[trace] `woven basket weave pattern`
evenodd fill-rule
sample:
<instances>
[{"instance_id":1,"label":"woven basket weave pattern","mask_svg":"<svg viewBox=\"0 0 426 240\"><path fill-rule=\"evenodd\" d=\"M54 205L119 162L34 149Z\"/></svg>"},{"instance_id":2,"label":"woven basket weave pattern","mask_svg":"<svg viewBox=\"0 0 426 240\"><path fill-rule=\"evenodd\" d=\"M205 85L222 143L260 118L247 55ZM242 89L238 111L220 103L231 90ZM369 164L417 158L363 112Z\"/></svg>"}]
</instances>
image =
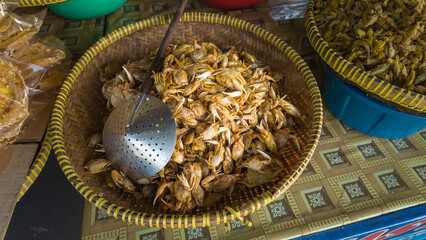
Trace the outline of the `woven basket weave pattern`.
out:
<instances>
[{"instance_id":1,"label":"woven basket weave pattern","mask_svg":"<svg viewBox=\"0 0 426 240\"><path fill-rule=\"evenodd\" d=\"M57 3L68 1L71 1L69 0L21 0L18 5L18 7L27 7L40 6Z\"/></svg>"},{"instance_id":2,"label":"woven basket weave pattern","mask_svg":"<svg viewBox=\"0 0 426 240\"><path fill-rule=\"evenodd\" d=\"M146 55L160 45L162 39L167 29L167 25L149 27L153 23L165 23L171 20L159 17L128 26L107 36L86 53L71 72L61 90L52 115L54 148L59 162L67 177L80 193L95 205L114 217L137 224L159 227L192 227L223 223L234 219L238 215L244 216L268 203L280 195L295 181L310 159L319 137L322 118L321 99L314 79L306 65L297 54L277 39L275 42L288 52L292 60L284 55L280 50L254 34L243 31L234 26L200 22L181 22L174 37L175 42L182 40L193 40L211 42L222 48L232 45L247 51L254 55L271 67L284 73L286 81L281 83L289 100L297 106L307 117L303 120L296 120L296 132L301 141L302 152L297 151L294 145L285 156L287 175L278 181L253 188L242 188L235 190L231 197L216 205L208 208L197 208L190 215L178 216L170 212L167 213L148 202L137 202L131 194L106 187L102 175L88 175L83 168L84 163L93 157L93 150L87 147L85 139L93 133L101 131L106 114L105 101L102 96L98 71L107 64L114 62L125 63L130 59L138 59ZM213 16L219 19L218 15L207 14L213 18L204 18L205 15L197 15L197 19L215 23ZM124 37L117 41L118 36L128 35L129 31L137 27L148 27ZM236 214L226 211L229 207L236 210ZM292 62L298 62L299 71ZM247 23L247 27L258 28ZM107 42L109 46L100 50ZM189 14L184 17L190 21ZM304 77L298 71L303 73Z\"/></svg>"},{"instance_id":3,"label":"woven basket weave pattern","mask_svg":"<svg viewBox=\"0 0 426 240\"><path fill-rule=\"evenodd\" d=\"M34 161L31 166L25 179L23 185L22 183L21 189L17 198L18 202L24 194L28 191L30 186L32 185L43 169L52 149L52 145L50 135L50 128L48 127L40 149Z\"/></svg>"}]
</instances>

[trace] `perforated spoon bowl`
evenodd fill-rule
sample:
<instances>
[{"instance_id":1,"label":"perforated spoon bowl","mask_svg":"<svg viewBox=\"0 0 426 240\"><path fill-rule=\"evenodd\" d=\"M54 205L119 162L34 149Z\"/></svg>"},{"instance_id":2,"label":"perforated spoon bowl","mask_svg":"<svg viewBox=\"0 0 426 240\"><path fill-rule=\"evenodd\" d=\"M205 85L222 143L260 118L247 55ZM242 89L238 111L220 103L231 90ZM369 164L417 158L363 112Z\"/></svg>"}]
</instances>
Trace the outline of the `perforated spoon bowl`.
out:
<instances>
[{"instance_id":1,"label":"perforated spoon bowl","mask_svg":"<svg viewBox=\"0 0 426 240\"><path fill-rule=\"evenodd\" d=\"M114 167L122 171L127 176L136 180L142 178L149 177L159 172L169 161L174 151L177 135L176 123L172 112L168 106L158 98L148 95L154 81L150 76L152 72L160 69L162 60L181 16L188 0L182 0L168 29L149 71L138 94L130 100L125 102L112 111L105 124L103 132L103 143L106 155Z\"/></svg>"}]
</instances>

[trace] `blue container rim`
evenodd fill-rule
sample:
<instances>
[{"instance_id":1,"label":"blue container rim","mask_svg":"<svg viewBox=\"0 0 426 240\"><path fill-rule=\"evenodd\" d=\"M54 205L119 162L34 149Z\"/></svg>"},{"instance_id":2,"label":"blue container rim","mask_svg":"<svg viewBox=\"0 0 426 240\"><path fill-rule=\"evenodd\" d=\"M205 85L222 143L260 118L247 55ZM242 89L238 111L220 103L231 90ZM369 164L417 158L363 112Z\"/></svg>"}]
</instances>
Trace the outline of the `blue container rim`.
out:
<instances>
[{"instance_id":1,"label":"blue container rim","mask_svg":"<svg viewBox=\"0 0 426 240\"><path fill-rule=\"evenodd\" d=\"M328 74L335 77L337 81L335 81L338 85L352 94L352 96L356 98L356 99L368 104L373 108L378 109L376 110L382 111L395 116L400 117L411 119L416 119L424 121L426 121L426 117L423 117L407 113L400 112L394 108L385 104L385 103L379 101L366 95L365 93L353 86L348 83L344 82L337 77L334 72L332 72L329 66L321 59L322 64L323 63L324 67Z\"/></svg>"}]
</instances>

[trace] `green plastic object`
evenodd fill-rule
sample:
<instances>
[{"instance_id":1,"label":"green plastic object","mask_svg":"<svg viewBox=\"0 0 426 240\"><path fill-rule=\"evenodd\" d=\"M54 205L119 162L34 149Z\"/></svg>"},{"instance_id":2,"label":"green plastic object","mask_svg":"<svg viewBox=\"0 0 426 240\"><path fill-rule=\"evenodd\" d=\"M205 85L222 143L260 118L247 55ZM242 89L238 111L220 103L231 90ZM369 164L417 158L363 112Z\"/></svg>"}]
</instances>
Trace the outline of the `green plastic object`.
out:
<instances>
[{"instance_id":1,"label":"green plastic object","mask_svg":"<svg viewBox=\"0 0 426 240\"><path fill-rule=\"evenodd\" d=\"M53 12L62 17L70 19L81 20L95 18L99 17L104 16L113 12L123 6L127 0L72 0L70 1L47 5Z\"/></svg>"}]
</instances>

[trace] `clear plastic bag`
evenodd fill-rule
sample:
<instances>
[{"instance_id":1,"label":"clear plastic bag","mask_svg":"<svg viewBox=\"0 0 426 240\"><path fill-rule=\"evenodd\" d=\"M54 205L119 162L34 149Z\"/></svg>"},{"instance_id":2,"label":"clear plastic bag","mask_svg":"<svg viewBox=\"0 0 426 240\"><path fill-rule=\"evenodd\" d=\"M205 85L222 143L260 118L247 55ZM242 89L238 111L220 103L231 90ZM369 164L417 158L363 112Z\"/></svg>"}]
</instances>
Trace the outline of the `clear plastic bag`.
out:
<instances>
[{"instance_id":1,"label":"clear plastic bag","mask_svg":"<svg viewBox=\"0 0 426 240\"><path fill-rule=\"evenodd\" d=\"M62 81L68 73L70 66L67 62L63 62L65 63L61 63L53 65L53 66L46 70L46 72L43 76L36 89L39 92L44 92L49 91L61 85Z\"/></svg>"},{"instance_id":2,"label":"clear plastic bag","mask_svg":"<svg viewBox=\"0 0 426 240\"><path fill-rule=\"evenodd\" d=\"M4 145L10 142L18 135L23 123L28 116L28 91L25 85L24 79L21 74L20 69L12 63L0 57L0 146Z\"/></svg>"},{"instance_id":3,"label":"clear plastic bag","mask_svg":"<svg viewBox=\"0 0 426 240\"><path fill-rule=\"evenodd\" d=\"M22 130L29 115L38 114L29 108L29 107L34 94L47 91L59 85L67 72L66 67L71 55L61 40L54 37L49 37L34 40L33 38L38 32L46 13L46 9L37 13L29 15L10 13L14 6L13 1L8 1L0 0L0 147L4 146L13 142Z\"/></svg>"},{"instance_id":4,"label":"clear plastic bag","mask_svg":"<svg viewBox=\"0 0 426 240\"><path fill-rule=\"evenodd\" d=\"M36 94L45 93L53 89L61 84L63 79L67 73L67 63L57 62L45 67L38 66L33 64L20 61L3 55L0 59L0 147L12 143L17 138L25 124L25 120L32 114L38 114L31 107Z\"/></svg>"},{"instance_id":5,"label":"clear plastic bag","mask_svg":"<svg viewBox=\"0 0 426 240\"><path fill-rule=\"evenodd\" d=\"M293 19L303 18L305 16L306 8L308 4L309 1L305 0L289 0L282 4L271 7L269 13L271 18L275 21L283 21Z\"/></svg>"},{"instance_id":6,"label":"clear plastic bag","mask_svg":"<svg viewBox=\"0 0 426 240\"><path fill-rule=\"evenodd\" d=\"M67 54L68 55L65 47L62 41L57 38L53 37L46 37L42 39L38 39L32 43L26 43L20 48L16 50L11 53L11 57L20 61L33 64L41 67L48 68L54 64L66 58Z\"/></svg>"},{"instance_id":7,"label":"clear plastic bag","mask_svg":"<svg viewBox=\"0 0 426 240\"><path fill-rule=\"evenodd\" d=\"M27 86L32 92L39 91L46 91L56 86L60 85L62 79L66 74L66 62L71 59L71 55L61 40L52 36L48 36L37 40L31 43L29 42L25 44L20 48L14 51L8 55L8 59L18 66L22 73ZM43 89L37 88L41 82Z\"/></svg>"},{"instance_id":8,"label":"clear plastic bag","mask_svg":"<svg viewBox=\"0 0 426 240\"><path fill-rule=\"evenodd\" d=\"M23 14L9 13L4 15L0 20L0 51L13 51L22 47L38 32L42 24L44 18L46 14L47 8L37 13L29 15Z\"/></svg>"},{"instance_id":9,"label":"clear plastic bag","mask_svg":"<svg viewBox=\"0 0 426 240\"><path fill-rule=\"evenodd\" d=\"M39 91L47 91L61 84L62 80L69 71L72 55L66 47L63 41L56 37L52 36L46 36L46 37L38 39L29 47L23 48L13 53L11 57L27 63L30 63L45 68L46 70L45 74L41 75L40 83L36 86L31 86Z\"/></svg>"},{"instance_id":10,"label":"clear plastic bag","mask_svg":"<svg viewBox=\"0 0 426 240\"><path fill-rule=\"evenodd\" d=\"M2 57L4 58L3 59L11 63L19 69L24 80L26 87L30 89L34 89L36 88L46 72L47 69L43 67L30 63L21 61L10 57L6 55Z\"/></svg>"},{"instance_id":11,"label":"clear plastic bag","mask_svg":"<svg viewBox=\"0 0 426 240\"><path fill-rule=\"evenodd\" d=\"M0 0L0 20L14 10L18 5L20 1L21 0Z\"/></svg>"}]
</instances>

